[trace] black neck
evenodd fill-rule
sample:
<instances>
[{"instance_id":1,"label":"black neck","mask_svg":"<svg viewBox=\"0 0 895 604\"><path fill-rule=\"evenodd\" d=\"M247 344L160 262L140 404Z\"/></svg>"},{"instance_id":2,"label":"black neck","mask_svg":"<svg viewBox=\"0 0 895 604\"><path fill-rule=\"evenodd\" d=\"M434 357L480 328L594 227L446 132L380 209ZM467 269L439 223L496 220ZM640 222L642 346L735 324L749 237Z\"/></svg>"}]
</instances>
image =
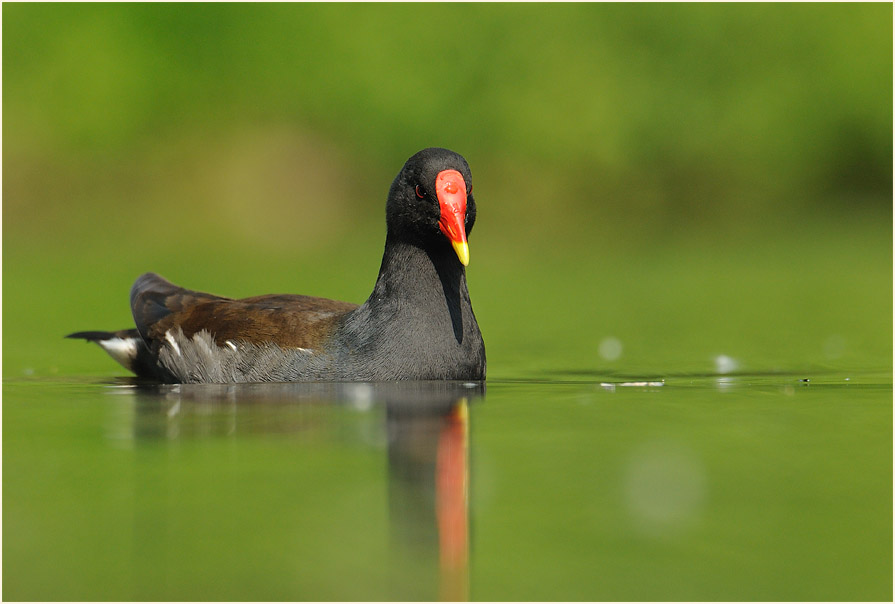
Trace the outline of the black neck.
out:
<instances>
[{"instance_id":1,"label":"black neck","mask_svg":"<svg viewBox=\"0 0 895 604\"><path fill-rule=\"evenodd\" d=\"M484 375L484 350L478 326L471 307L464 268L447 240L426 247L388 236L378 277L372 293L364 304L347 315L337 334L340 353L346 355L345 361L358 363L367 379L393 379L394 375L411 376L415 379L481 379Z\"/></svg>"},{"instance_id":2,"label":"black neck","mask_svg":"<svg viewBox=\"0 0 895 604\"><path fill-rule=\"evenodd\" d=\"M387 297L399 292L402 297L413 297L416 302L421 302L418 297L427 297L444 298L436 294L442 291L445 297L450 298L466 286L465 269L447 240L425 247L389 236L387 238L380 271L371 297ZM448 306L452 305L448 299Z\"/></svg>"},{"instance_id":3,"label":"black neck","mask_svg":"<svg viewBox=\"0 0 895 604\"><path fill-rule=\"evenodd\" d=\"M462 341L464 330L461 305L469 300L464 267L447 241L425 248L388 236L378 277L372 293L366 304L374 310L380 307L388 313L408 311L411 315L405 319L424 319L437 320L443 317L449 317L453 333L458 342Z\"/></svg>"}]
</instances>

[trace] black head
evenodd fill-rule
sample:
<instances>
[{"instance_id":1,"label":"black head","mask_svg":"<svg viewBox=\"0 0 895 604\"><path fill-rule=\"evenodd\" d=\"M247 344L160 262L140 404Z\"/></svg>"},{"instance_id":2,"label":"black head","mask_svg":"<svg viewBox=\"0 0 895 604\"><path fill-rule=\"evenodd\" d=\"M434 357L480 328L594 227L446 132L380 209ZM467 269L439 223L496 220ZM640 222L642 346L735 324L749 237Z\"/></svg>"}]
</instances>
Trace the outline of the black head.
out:
<instances>
[{"instance_id":1,"label":"black head","mask_svg":"<svg viewBox=\"0 0 895 604\"><path fill-rule=\"evenodd\" d=\"M455 152L441 148L428 148L417 153L408 160L391 185L386 210L387 226L390 237L427 247L452 245L463 264L468 263L468 249L465 241L475 222L476 208L472 192L471 172L465 159Z\"/></svg>"}]
</instances>

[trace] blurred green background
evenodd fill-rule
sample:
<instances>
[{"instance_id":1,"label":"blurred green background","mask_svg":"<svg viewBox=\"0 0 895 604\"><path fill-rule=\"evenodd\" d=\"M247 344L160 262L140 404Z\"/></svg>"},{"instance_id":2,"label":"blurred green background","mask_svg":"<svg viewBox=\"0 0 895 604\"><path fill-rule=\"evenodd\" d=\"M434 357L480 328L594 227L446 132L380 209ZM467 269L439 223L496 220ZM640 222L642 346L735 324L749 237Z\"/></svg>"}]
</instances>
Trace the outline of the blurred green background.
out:
<instances>
[{"instance_id":1,"label":"blurred green background","mask_svg":"<svg viewBox=\"0 0 895 604\"><path fill-rule=\"evenodd\" d=\"M387 590L388 534L385 412L333 405L191 405L168 390L151 397L111 379L127 373L96 348L61 338L72 330L129 328L128 291L136 276L151 269L184 286L236 297L288 291L362 302L373 286L382 254L387 188L404 161L423 146L444 146L462 153L472 166L478 210L468 273L471 295L488 351L488 395L471 408L471 595L492 599L885 600L892 596L892 4L9 4L3 15L3 168L4 584L11 599L430 599L414 582L428 558L408 565L402 591ZM650 461L643 495L650 504L681 501L681 473L699 487L690 524L672 534L643 532L623 478ZM613 384L662 377L664 387L621 387Z\"/></svg>"},{"instance_id":2,"label":"blurred green background","mask_svg":"<svg viewBox=\"0 0 895 604\"><path fill-rule=\"evenodd\" d=\"M704 371L718 353L732 355L753 369L839 364L885 368L891 365L892 73L892 6L888 4L710 5L403 4L399 5L190 4L4 4L3 9L3 236L5 376L100 372L116 376L121 370L59 336L75 330L129 327L128 290L136 275L150 269L186 286L231 296L290 291L362 302L372 286L380 260L387 188L406 157L426 146L447 146L465 155L472 166L479 208L469 271L473 301L488 345L490 377L529 375L536 370L612 368L631 372ZM599 358L598 343L609 336L625 344L618 362Z\"/></svg>"}]
</instances>

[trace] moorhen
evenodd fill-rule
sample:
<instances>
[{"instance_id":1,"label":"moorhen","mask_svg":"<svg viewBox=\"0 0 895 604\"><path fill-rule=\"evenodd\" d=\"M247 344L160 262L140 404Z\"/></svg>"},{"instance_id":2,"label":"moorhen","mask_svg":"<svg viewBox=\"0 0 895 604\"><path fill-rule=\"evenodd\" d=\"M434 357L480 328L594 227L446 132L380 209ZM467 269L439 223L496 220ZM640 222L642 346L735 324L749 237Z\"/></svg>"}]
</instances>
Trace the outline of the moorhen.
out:
<instances>
[{"instance_id":1,"label":"moorhen","mask_svg":"<svg viewBox=\"0 0 895 604\"><path fill-rule=\"evenodd\" d=\"M464 157L444 148L427 148L410 157L391 185L386 206L387 233L381 267L371 296L361 305L308 296L273 294L236 300L181 288L150 272L138 277L131 290L130 301L136 328L112 332L92 331L73 333L66 337L96 342L124 367L142 377L169 383L210 383L290 381L484 380L486 372L484 343L470 303L465 271L469 258L467 239L476 219L470 170Z\"/></svg>"}]
</instances>

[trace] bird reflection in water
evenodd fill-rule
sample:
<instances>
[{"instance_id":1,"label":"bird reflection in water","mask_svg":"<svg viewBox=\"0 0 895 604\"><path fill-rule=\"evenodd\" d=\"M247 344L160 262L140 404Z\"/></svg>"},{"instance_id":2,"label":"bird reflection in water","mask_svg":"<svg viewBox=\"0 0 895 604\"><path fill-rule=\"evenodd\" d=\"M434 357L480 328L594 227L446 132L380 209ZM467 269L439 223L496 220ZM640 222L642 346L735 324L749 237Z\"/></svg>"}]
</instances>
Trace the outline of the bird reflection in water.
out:
<instances>
[{"instance_id":1,"label":"bird reflection in water","mask_svg":"<svg viewBox=\"0 0 895 604\"><path fill-rule=\"evenodd\" d=\"M441 600L458 601L468 599L468 487L469 483L468 442L469 417L468 396L462 396L454 400L444 401L435 413L406 406L388 408L389 460L389 499L393 540L397 543L392 552L400 552L406 559L399 562L402 566L414 559L429 559L437 555Z\"/></svg>"},{"instance_id":2,"label":"bird reflection in water","mask_svg":"<svg viewBox=\"0 0 895 604\"><path fill-rule=\"evenodd\" d=\"M436 512L438 521L440 564L442 575L441 597L444 601L468 600L468 555L469 551L468 494L469 476L468 453L468 403L463 399L445 419L438 445L436 471Z\"/></svg>"},{"instance_id":3,"label":"bird reflection in water","mask_svg":"<svg viewBox=\"0 0 895 604\"><path fill-rule=\"evenodd\" d=\"M483 382L432 381L428 382L252 384L228 385L138 386L132 435L139 440L224 437L236 434L281 433L304 434L344 439L346 433L329 424L339 422L329 411L333 405L346 405L364 412L372 419L365 428L348 436L367 446L378 447L387 442L389 527L391 536L390 566L395 569L392 592L416 594L411 599L467 600L469 595L469 405L485 394ZM384 407L385 423L378 419ZM437 583L437 596L429 590Z\"/></svg>"}]
</instances>

